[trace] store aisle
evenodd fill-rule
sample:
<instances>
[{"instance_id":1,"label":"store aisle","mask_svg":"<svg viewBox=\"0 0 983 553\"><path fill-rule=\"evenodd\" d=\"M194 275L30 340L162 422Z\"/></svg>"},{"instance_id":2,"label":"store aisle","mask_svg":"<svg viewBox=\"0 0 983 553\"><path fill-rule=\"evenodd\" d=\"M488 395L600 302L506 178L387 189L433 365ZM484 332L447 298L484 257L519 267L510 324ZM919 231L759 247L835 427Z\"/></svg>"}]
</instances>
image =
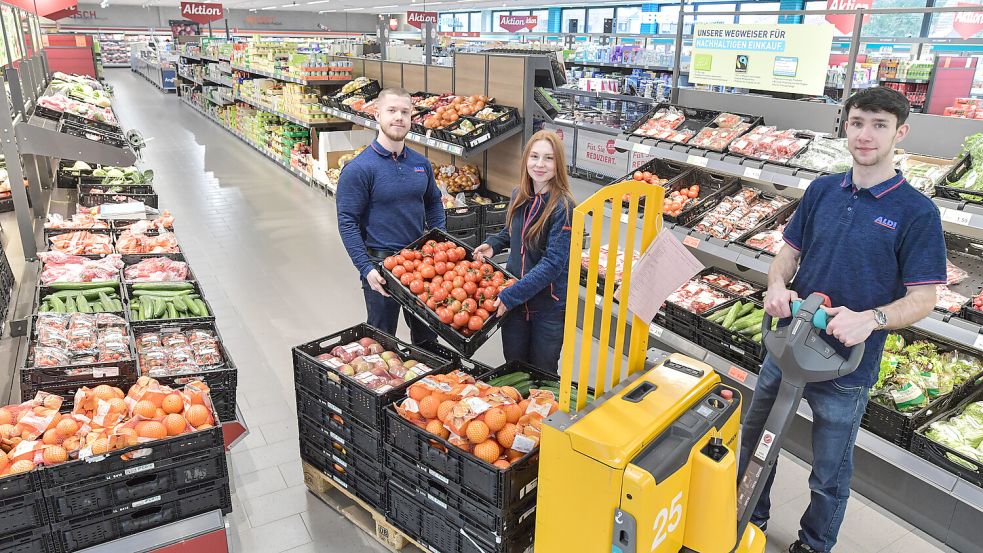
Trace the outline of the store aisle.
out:
<instances>
[{"instance_id":1,"label":"store aisle","mask_svg":"<svg viewBox=\"0 0 983 553\"><path fill-rule=\"evenodd\" d=\"M228 349L239 366L239 404L252 433L231 454L236 490L232 519L236 551L245 553L310 552L355 553L385 550L305 490L300 466L290 353L291 347L363 321L364 309L357 278L338 237L333 200L309 188L171 95L165 95L128 70L110 69L106 75L116 90L116 107L125 127L139 128L151 140L144 154L144 164L153 169L161 203L175 215L178 236L212 305ZM851 502L838 551L920 553L941 550L861 497ZM790 458L783 462L775 487L770 552L785 551L798 526L798 517L808 500L806 484L807 470ZM491 363L502 362L498 335L480 351L477 359ZM589 194L591 184L577 183L578 196Z\"/></svg>"}]
</instances>

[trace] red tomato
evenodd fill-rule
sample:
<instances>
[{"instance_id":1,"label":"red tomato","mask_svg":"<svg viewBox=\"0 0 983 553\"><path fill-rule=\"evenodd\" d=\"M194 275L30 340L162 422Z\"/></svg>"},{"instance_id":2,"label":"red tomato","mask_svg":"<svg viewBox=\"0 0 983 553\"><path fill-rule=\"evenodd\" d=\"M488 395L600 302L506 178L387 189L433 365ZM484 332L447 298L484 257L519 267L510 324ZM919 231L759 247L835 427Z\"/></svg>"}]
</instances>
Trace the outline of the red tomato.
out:
<instances>
[{"instance_id":1,"label":"red tomato","mask_svg":"<svg viewBox=\"0 0 983 553\"><path fill-rule=\"evenodd\" d=\"M401 265L396 265L392 270L393 275L398 278L400 277L407 272L406 268L405 267Z\"/></svg>"},{"instance_id":2,"label":"red tomato","mask_svg":"<svg viewBox=\"0 0 983 553\"><path fill-rule=\"evenodd\" d=\"M699 194L699 192L695 190L690 189L687 193L688 198L693 199L698 198Z\"/></svg>"},{"instance_id":3,"label":"red tomato","mask_svg":"<svg viewBox=\"0 0 983 553\"><path fill-rule=\"evenodd\" d=\"M428 243L424 245L421 249L422 252L424 256L432 256L434 251L434 249L432 245L428 242Z\"/></svg>"},{"instance_id":4,"label":"red tomato","mask_svg":"<svg viewBox=\"0 0 983 553\"><path fill-rule=\"evenodd\" d=\"M441 275L436 275L431 281L431 285L435 288L440 287L444 279Z\"/></svg>"},{"instance_id":5,"label":"red tomato","mask_svg":"<svg viewBox=\"0 0 983 553\"><path fill-rule=\"evenodd\" d=\"M462 289L466 292L469 297L474 296L477 290L477 285L473 282L465 282Z\"/></svg>"},{"instance_id":6,"label":"red tomato","mask_svg":"<svg viewBox=\"0 0 983 553\"><path fill-rule=\"evenodd\" d=\"M441 261L437 261L434 265L435 270L437 275L443 275L447 270L446 263Z\"/></svg>"},{"instance_id":7,"label":"red tomato","mask_svg":"<svg viewBox=\"0 0 983 553\"><path fill-rule=\"evenodd\" d=\"M425 265L420 269L421 278L429 280L435 278L436 274L435 268L430 265ZM432 259L431 257L426 259Z\"/></svg>"},{"instance_id":8,"label":"red tomato","mask_svg":"<svg viewBox=\"0 0 983 553\"><path fill-rule=\"evenodd\" d=\"M484 288L482 294L487 299L494 299L497 295L497 286L493 285L489 285Z\"/></svg>"},{"instance_id":9,"label":"red tomato","mask_svg":"<svg viewBox=\"0 0 983 553\"><path fill-rule=\"evenodd\" d=\"M453 323L456 328L460 328L468 324L470 317L468 313L461 311L454 315Z\"/></svg>"},{"instance_id":10,"label":"red tomato","mask_svg":"<svg viewBox=\"0 0 983 553\"><path fill-rule=\"evenodd\" d=\"M416 279L418 280L412 280L409 285L409 288L412 294L418 295L424 291L424 286L422 280Z\"/></svg>"},{"instance_id":11,"label":"red tomato","mask_svg":"<svg viewBox=\"0 0 983 553\"><path fill-rule=\"evenodd\" d=\"M425 292L421 292L421 293L417 295L417 297L421 302L426 303L426 302L428 298L426 293Z\"/></svg>"},{"instance_id":12,"label":"red tomato","mask_svg":"<svg viewBox=\"0 0 983 553\"><path fill-rule=\"evenodd\" d=\"M404 285L408 286L414 279L414 275L412 273L408 272L403 274L400 278L400 282Z\"/></svg>"},{"instance_id":13,"label":"red tomato","mask_svg":"<svg viewBox=\"0 0 983 553\"><path fill-rule=\"evenodd\" d=\"M504 274L500 271L495 271L493 274L493 278L499 278L504 279Z\"/></svg>"},{"instance_id":14,"label":"red tomato","mask_svg":"<svg viewBox=\"0 0 983 553\"><path fill-rule=\"evenodd\" d=\"M420 268L422 264L422 260L420 259L419 259L412 261L414 270L416 270Z\"/></svg>"},{"instance_id":15,"label":"red tomato","mask_svg":"<svg viewBox=\"0 0 983 553\"><path fill-rule=\"evenodd\" d=\"M462 263L458 264L455 270L457 274L463 277L467 272L468 270L466 264Z\"/></svg>"},{"instance_id":16,"label":"red tomato","mask_svg":"<svg viewBox=\"0 0 983 553\"><path fill-rule=\"evenodd\" d=\"M468 270L464 276L465 281L469 283L476 283L481 280L480 275L472 270Z\"/></svg>"},{"instance_id":17,"label":"red tomato","mask_svg":"<svg viewBox=\"0 0 983 553\"><path fill-rule=\"evenodd\" d=\"M433 257L424 257L423 260L423 265L428 265L433 267L434 263Z\"/></svg>"},{"instance_id":18,"label":"red tomato","mask_svg":"<svg viewBox=\"0 0 983 553\"><path fill-rule=\"evenodd\" d=\"M482 320L487 320L490 316L490 312L481 306L480 308L476 309L475 311L475 315L482 318Z\"/></svg>"},{"instance_id":19,"label":"red tomato","mask_svg":"<svg viewBox=\"0 0 983 553\"><path fill-rule=\"evenodd\" d=\"M491 280L491 284L495 289L497 295L497 290L500 288L504 281L505 280L501 277L495 277Z\"/></svg>"},{"instance_id":20,"label":"red tomato","mask_svg":"<svg viewBox=\"0 0 983 553\"><path fill-rule=\"evenodd\" d=\"M415 270L414 262L407 260L409 261L404 261L402 265L407 271L411 271Z\"/></svg>"},{"instance_id":21,"label":"red tomato","mask_svg":"<svg viewBox=\"0 0 983 553\"><path fill-rule=\"evenodd\" d=\"M633 174L633 180L640 181L643 179L643 173L639 171L635 171Z\"/></svg>"},{"instance_id":22,"label":"red tomato","mask_svg":"<svg viewBox=\"0 0 983 553\"><path fill-rule=\"evenodd\" d=\"M467 294L463 288L455 287L450 294L454 299L459 301L463 301L467 298Z\"/></svg>"},{"instance_id":23,"label":"red tomato","mask_svg":"<svg viewBox=\"0 0 983 553\"><path fill-rule=\"evenodd\" d=\"M436 302L432 296L431 298L426 301L426 304L428 308L432 311L436 310L437 306L436 307Z\"/></svg>"},{"instance_id":24,"label":"red tomato","mask_svg":"<svg viewBox=\"0 0 983 553\"><path fill-rule=\"evenodd\" d=\"M389 256L384 259L383 264L383 265L386 269L391 271L396 265L395 257L393 256Z\"/></svg>"},{"instance_id":25,"label":"red tomato","mask_svg":"<svg viewBox=\"0 0 983 553\"><path fill-rule=\"evenodd\" d=\"M490 313L496 310L494 304L494 300L490 299L486 299L482 302L480 311L483 310Z\"/></svg>"},{"instance_id":26,"label":"red tomato","mask_svg":"<svg viewBox=\"0 0 983 553\"><path fill-rule=\"evenodd\" d=\"M406 260L402 255L397 255L393 257L396 262L396 264L400 265L404 263Z\"/></svg>"},{"instance_id":27,"label":"red tomato","mask_svg":"<svg viewBox=\"0 0 983 553\"><path fill-rule=\"evenodd\" d=\"M401 250L400 255L405 259L410 260L415 259L415 252L412 250L408 249L405 249Z\"/></svg>"},{"instance_id":28,"label":"red tomato","mask_svg":"<svg viewBox=\"0 0 983 553\"><path fill-rule=\"evenodd\" d=\"M494 269L491 264L485 263L481 265L480 270L481 274L489 276L493 274L494 270Z\"/></svg>"},{"instance_id":29,"label":"red tomato","mask_svg":"<svg viewBox=\"0 0 983 553\"><path fill-rule=\"evenodd\" d=\"M481 317L477 316L470 316L468 323L468 330L477 331L481 329L484 323L484 321Z\"/></svg>"},{"instance_id":30,"label":"red tomato","mask_svg":"<svg viewBox=\"0 0 983 553\"><path fill-rule=\"evenodd\" d=\"M471 269L476 271L482 268L482 263L476 260L475 260L470 263L470 267Z\"/></svg>"},{"instance_id":31,"label":"red tomato","mask_svg":"<svg viewBox=\"0 0 983 553\"><path fill-rule=\"evenodd\" d=\"M458 246L456 249L457 255L459 260L461 260L465 259L467 255L466 250L462 247Z\"/></svg>"},{"instance_id":32,"label":"red tomato","mask_svg":"<svg viewBox=\"0 0 983 553\"><path fill-rule=\"evenodd\" d=\"M455 276L452 280L453 285L455 288L459 288L463 287L464 283L466 282L463 276Z\"/></svg>"},{"instance_id":33,"label":"red tomato","mask_svg":"<svg viewBox=\"0 0 983 553\"><path fill-rule=\"evenodd\" d=\"M448 262L448 257L447 253L443 250L437 250L435 254L434 253L434 258L435 262Z\"/></svg>"},{"instance_id":34,"label":"red tomato","mask_svg":"<svg viewBox=\"0 0 983 553\"><path fill-rule=\"evenodd\" d=\"M442 243L435 243L433 246L436 255L436 252L443 252L447 249L446 248L445 244L441 242Z\"/></svg>"},{"instance_id":35,"label":"red tomato","mask_svg":"<svg viewBox=\"0 0 983 553\"><path fill-rule=\"evenodd\" d=\"M438 287L433 290L432 295L433 299L437 302L442 302L447 299L448 295L447 291L441 287Z\"/></svg>"},{"instance_id":36,"label":"red tomato","mask_svg":"<svg viewBox=\"0 0 983 553\"><path fill-rule=\"evenodd\" d=\"M446 307L438 307L436 312L438 317L441 322L445 324L449 324L452 322L454 314L449 311Z\"/></svg>"},{"instance_id":37,"label":"red tomato","mask_svg":"<svg viewBox=\"0 0 983 553\"><path fill-rule=\"evenodd\" d=\"M447 307L448 311L450 311L452 315L457 313L461 311L462 305L460 301L456 300L453 300L448 303Z\"/></svg>"},{"instance_id":38,"label":"red tomato","mask_svg":"<svg viewBox=\"0 0 983 553\"><path fill-rule=\"evenodd\" d=\"M467 299L462 300L462 311L471 312L475 311L477 308L477 303L474 299L470 298L465 298Z\"/></svg>"}]
</instances>

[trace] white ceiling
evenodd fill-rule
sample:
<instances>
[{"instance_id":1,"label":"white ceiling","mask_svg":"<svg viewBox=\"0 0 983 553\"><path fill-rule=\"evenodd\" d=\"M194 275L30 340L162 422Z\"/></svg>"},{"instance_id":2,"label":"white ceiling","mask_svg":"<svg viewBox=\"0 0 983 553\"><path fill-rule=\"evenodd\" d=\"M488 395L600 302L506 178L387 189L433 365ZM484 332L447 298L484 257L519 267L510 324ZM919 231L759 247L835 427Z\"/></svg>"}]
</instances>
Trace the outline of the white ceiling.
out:
<instances>
[{"instance_id":1,"label":"white ceiling","mask_svg":"<svg viewBox=\"0 0 983 553\"><path fill-rule=\"evenodd\" d=\"M589 5L593 6L625 4L625 1L591 0L566 0L560 4L551 4L549 0L450 0L429 2L421 0L229 0L220 1L226 9L252 9L273 8L265 11L315 11L354 13L402 13L408 10L431 11L443 12L450 11L500 9L525 9L536 8L545 9L549 7ZM110 9L112 5L161 6L176 7L180 6L180 0L110 0Z\"/></svg>"}]
</instances>

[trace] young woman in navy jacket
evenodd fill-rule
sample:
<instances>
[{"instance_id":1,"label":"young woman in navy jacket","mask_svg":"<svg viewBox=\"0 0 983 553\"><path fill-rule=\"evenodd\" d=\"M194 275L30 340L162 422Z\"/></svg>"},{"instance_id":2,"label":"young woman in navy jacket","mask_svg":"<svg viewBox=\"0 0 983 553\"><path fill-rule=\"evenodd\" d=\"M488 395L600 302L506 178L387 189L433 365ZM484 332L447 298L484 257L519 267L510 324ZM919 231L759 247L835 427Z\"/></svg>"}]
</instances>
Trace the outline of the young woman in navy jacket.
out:
<instances>
[{"instance_id":1,"label":"young woman in navy jacket","mask_svg":"<svg viewBox=\"0 0 983 553\"><path fill-rule=\"evenodd\" d=\"M518 188L513 192L504 230L487 238L475 251L476 258L482 260L509 246L508 271L519 278L516 283L502 291L496 303L499 316L504 315L501 328L505 361L523 361L548 371L557 371L563 338L565 304L570 252L570 227L574 203L569 186L563 145L558 136L550 131L539 131L533 135L524 150L522 177Z\"/></svg>"}]
</instances>

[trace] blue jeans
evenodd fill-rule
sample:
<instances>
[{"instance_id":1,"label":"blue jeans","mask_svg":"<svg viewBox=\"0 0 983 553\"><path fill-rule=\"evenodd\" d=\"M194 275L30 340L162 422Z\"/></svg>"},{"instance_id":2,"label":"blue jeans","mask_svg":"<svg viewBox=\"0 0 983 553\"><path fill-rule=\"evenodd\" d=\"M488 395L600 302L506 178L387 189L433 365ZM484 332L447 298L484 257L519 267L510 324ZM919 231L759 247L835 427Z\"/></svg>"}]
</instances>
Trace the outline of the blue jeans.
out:
<instances>
[{"instance_id":1,"label":"blue jeans","mask_svg":"<svg viewBox=\"0 0 983 553\"><path fill-rule=\"evenodd\" d=\"M853 450L861 419L869 397L867 386L844 387L833 381L807 384L804 395L813 412L812 437L813 464L809 482L811 493L810 503L800 521L798 539L822 553L828 553L835 545L850 494L850 483L853 471ZM743 423L739 475L743 473L758 441L781 382L781 371L768 355L762 365L757 385ZM773 470L750 520L758 525L769 519L770 503L769 493L776 474Z\"/></svg>"},{"instance_id":2,"label":"blue jeans","mask_svg":"<svg viewBox=\"0 0 983 553\"><path fill-rule=\"evenodd\" d=\"M519 306L506 314L501 324L503 351L506 361L522 361L549 372L558 373L558 366L563 340L565 311L561 306L548 312L530 312L528 319L524 306Z\"/></svg>"},{"instance_id":3,"label":"blue jeans","mask_svg":"<svg viewBox=\"0 0 983 553\"><path fill-rule=\"evenodd\" d=\"M395 336L398 324L398 318L401 307L393 298L384 296L370 288L366 280L362 278L361 283L366 307L368 324L386 333ZM438 336L429 327L410 312L404 309L404 318L410 329L411 341L414 345L421 345L425 350L427 345L436 342Z\"/></svg>"}]
</instances>

